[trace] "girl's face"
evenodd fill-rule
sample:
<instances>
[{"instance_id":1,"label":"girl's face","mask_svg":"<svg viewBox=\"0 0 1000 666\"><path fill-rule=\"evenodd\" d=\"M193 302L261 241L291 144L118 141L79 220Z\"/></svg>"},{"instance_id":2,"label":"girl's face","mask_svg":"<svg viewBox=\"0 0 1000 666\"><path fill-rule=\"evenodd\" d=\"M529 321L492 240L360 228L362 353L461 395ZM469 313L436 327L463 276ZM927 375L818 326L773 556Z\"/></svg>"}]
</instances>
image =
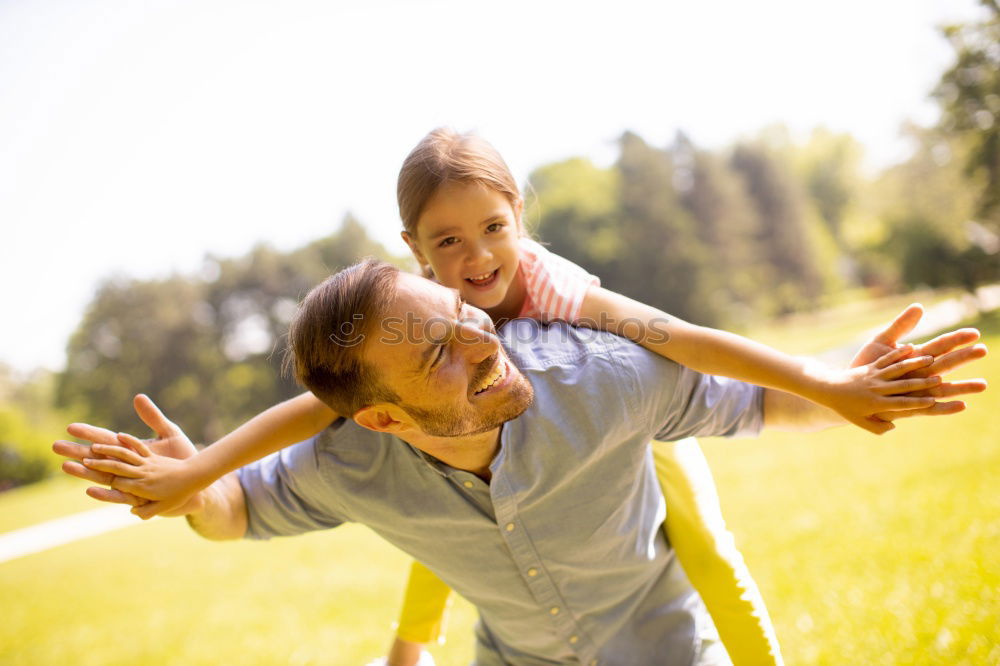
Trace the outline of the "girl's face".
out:
<instances>
[{"instance_id":1,"label":"girl's face","mask_svg":"<svg viewBox=\"0 0 1000 666\"><path fill-rule=\"evenodd\" d=\"M518 239L520 234L520 217L522 204L520 200L513 206L504 194L477 183L453 182L440 187L426 204L417 222L416 233L412 236L403 231L403 237L420 263L431 268L436 279L444 286L457 289L466 301L481 309L493 309L503 304L512 283L516 280L519 263Z\"/></svg>"}]
</instances>

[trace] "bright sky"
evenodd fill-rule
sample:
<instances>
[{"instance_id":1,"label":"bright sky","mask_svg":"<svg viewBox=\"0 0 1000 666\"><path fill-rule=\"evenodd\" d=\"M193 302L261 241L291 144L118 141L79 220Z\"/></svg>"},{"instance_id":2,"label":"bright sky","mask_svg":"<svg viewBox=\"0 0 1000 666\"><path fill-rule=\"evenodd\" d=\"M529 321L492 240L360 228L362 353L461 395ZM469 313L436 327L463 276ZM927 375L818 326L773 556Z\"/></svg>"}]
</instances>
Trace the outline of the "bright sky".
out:
<instances>
[{"instance_id":1,"label":"bright sky","mask_svg":"<svg viewBox=\"0 0 1000 666\"><path fill-rule=\"evenodd\" d=\"M198 270L205 254L236 255L263 241L286 250L333 231L349 209L392 249L402 253L394 181L404 155L426 132L438 125L477 130L501 151L520 180L540 164L580 154L606 164L614 157L616 137L629 128L656 145L665 145L680 127L704 147L719 148L777 121L802 134L817 125L852 133L867 146L871 165L884 166L906 153L897 131L905 118L929 123L936 115L926 95L950 60L950 50L934 26L978 15L976 0L772 0L712 2L452 1L252 1L8 0L0 4L0 274L4 326L0 326L0 360L21 369L63 366L65 345L101 278L117 273L146 277Z\"/></svg>"}]
</instances>

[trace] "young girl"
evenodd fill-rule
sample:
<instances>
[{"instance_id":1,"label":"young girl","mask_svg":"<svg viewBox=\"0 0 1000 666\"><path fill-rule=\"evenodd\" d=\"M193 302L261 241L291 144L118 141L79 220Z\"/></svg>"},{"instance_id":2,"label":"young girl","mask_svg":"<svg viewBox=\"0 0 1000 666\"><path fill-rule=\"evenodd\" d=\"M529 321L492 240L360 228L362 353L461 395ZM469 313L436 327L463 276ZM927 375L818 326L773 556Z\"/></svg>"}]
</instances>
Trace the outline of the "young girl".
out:
<instances>
[{"instance_id":1,"label":"young girl","mask_svg":"<svg viewBox=\"0 0 1000 666\"><path fill-rule=\"evenodd\" d=\"M788 356L735 335L692 325L602 288L597 278L526 237L521 218L523 200L513 177L500 155L480 137L438 128L425 137L407 157L398 176L398 201L404 226L403 237L427 275L449 287L500 323L518 317L568 321L625 335L657 353L700 372L724 376L795 393L833 409L852 422L878 434L893 427L876 416L880 412L913 407L912 399L890 397L901 390L885 374L877 378L865 367L837 372ZM654 444L654 458L667 505L666 533L686 573L706 604L734 664L777 664L782 662L768 613L723 521L711 473L695 441ZM317 434L339 417L309 392L267 410L197 455L182 461L152 455L115 482L116 488L153 501L132 510L144 519L171 510L224 474L279 449ZM414 562L397 636L389 656L389 664L416 664L424 644L438 638L450 590L428 570Z\"/></svg>"}]
</instances>

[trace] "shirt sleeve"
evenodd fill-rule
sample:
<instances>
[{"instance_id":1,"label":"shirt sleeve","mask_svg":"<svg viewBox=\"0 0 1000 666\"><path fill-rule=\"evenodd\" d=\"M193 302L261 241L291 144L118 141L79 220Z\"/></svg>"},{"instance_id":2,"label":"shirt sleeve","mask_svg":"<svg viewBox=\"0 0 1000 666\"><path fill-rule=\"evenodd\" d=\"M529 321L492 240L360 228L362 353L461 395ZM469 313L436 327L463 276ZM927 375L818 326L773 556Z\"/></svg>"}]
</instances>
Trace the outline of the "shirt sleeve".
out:
<instances>
[{"instance_id":1,"label":"shirt sleeve","mask_svg":"<svg viewBox=\"0 0 1000 666\"><path fill-rule=\"evenodd\" d=\"M520 240L521 268L524 274L527 297L519 316L537 319L544 322L561 321L572 323L577 321L583 300L589 287L600 285L600 280L572 262L549 251L538 243L526 237Z\"/></svg>"},{"instance_id":2,"label":"shirt sleeve","mask_svg":"<svg viewBox=\"0 0 1000 666\"><path fill-rule=\"evenodd\" d=\"M238 475L246 500L248 523L246 539L268 539L275 536L286 536L335 527L347 521L341 509L337 506L329 485L324 483L317 456L317 436L277 452L239 470Z\"/></svg>"},{"instance_id":3,"label":"shirt sleeve","mask_svg":"<svg viewBox=\"0 0 1000 666\"><path fill-rule=\"evenodd\" d=\"M647 426L655 439L671 441L691 436L706 436L743 437L756 436L763 429L763 388L724 377L702 374L648 351L636 344L623 340L618 357L626 366L627 375L634 373L635 385L632 394L637 402L633 407L635 413L643 415Z\"/></svg>"}]
</instances>

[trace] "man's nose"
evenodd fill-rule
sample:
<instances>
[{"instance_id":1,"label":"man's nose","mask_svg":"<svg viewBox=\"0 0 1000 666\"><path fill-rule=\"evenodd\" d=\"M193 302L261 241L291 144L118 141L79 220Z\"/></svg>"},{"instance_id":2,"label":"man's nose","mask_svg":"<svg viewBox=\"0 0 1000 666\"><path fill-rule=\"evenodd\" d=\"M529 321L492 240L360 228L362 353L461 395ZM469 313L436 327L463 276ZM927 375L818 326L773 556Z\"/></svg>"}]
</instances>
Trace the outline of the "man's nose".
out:
<instances>
[{"instance_id":1,"label":"man's nose","mask_svg":"<svg viewBox=\"0 0 1000 666\"><path fill-rule=\"evenodd\" d=\"M460 344L470 363L478 363L496 353L499 347L499 340L490 328L485 328L480 321L476 320L460 321L455 332L456 339Z\"/></svg>"}]
</instances>

